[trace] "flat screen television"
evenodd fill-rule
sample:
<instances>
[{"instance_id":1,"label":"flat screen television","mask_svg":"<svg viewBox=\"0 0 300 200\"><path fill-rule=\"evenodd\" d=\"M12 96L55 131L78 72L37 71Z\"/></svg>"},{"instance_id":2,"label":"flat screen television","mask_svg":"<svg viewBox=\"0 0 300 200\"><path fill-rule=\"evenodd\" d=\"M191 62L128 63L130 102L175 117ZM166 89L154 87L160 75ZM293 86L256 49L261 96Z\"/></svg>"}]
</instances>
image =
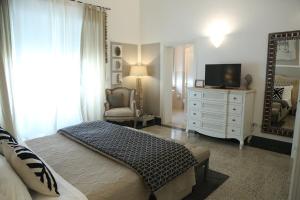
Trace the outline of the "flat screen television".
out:
<instances>
[{"instance_id":1,"label":"flat screen television","mask_svg":"<svg viewBox=\"0 0 300 200\"><path fill-rule=\"evenodd\" d=\"M240 87L241 71L241 64L206 64L205 71L205 85L223 88L236 88Z\"/></svg>"}]
</instances>

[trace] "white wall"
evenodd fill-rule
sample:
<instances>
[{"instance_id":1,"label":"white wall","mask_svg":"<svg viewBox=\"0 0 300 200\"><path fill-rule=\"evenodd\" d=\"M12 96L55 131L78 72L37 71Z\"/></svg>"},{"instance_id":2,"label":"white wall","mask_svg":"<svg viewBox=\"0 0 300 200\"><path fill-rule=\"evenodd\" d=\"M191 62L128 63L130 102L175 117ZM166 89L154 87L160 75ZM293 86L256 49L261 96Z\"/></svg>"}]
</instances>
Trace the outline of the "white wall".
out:
<instances>
[{"instance_id":1,"label":"white wall","mask_svg":"<svg viewBox=\"0 0 300 200\"><path fill-rule=\"evenodd\" d=\"M160 41L167 42L189 41L205 35L206 29L210 22L216 19L225 19L229 21L232 33L247 34L255 33L260 35L263 33L275 32L279 31L292 30L299 28L300 12L300 0L235 0L175 0L141 0L141 37L143 43L148 43Z\"/></svg>"},{"instance_id":2,"label":"white wall","mask_svg":"<svg viewBox=\"0 0 300 200\"><path fill-rule=\"evenodd\" d=\"M103 6L111 8L108 12L108 30L109 40L111 41L125 43L136 44L140 44L140 0L81 0L82 2L91 3L91 4Z\"/></svg>"},{"instance_id":3,"label":"white wall","mask_svg":"<svg viewBox=\"0 0 300 200\"><path fill-rule=\"evenodd\" d=\"M290 139L274 136L267 134L261 135L259 126L261 125L263 108L267 51L267 45L268 33L300 29L300 0L294 0L212 0L141 0L141 39L142 43L160 42L164 44L180 43L191 42L195 43L195 58L197 61L197 72L194 77L204 80L204 68L206 63L243 63L242 75L249 73L253 75L254 81L252 87L257 90L254 121L259 125L256 131L258 135L282 140L291 141ZM226 20L230 27L230 32L221 46L216 49L207 38L206 31L210 23L217 19Z\"/></svg>"},{"instance_id":4,"label":"white wall","mask_svg":"<svg viewBox=\"0 0 300 200\"><path fill-rule=\"evenodd\" d=\"M152 114L155 116L160 116L160 82L162 76L160 71L161 67L161 58L160 45L159 43L155 43L153 44L145 44L141 45L141 58L142 64L146 65L147 67L148 76L142 78L143 83L144 103L144 111L148 114Z\"/></svg>"}]
</instances>

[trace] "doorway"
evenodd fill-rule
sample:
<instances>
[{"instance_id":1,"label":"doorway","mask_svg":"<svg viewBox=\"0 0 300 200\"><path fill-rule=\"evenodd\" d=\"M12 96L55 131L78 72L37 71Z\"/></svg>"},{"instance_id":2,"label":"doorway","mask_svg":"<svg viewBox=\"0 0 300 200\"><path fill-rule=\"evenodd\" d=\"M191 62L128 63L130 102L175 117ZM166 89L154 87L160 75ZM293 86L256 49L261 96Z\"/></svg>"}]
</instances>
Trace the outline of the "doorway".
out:
<instances>
[{"instance_id":1,"label":"doorway","mask_svg":"<svg viewBox=\"0 0 300 200\"><path fill-rule=\"evenodd\" d=\"M174 50L172 78L172 120L171 125L174 127L186 129L187 117L186 115L187 111L187 91L188 87L192 87L194 80L194 75L192 74L194 51L193 45L182 45L174 47Z\"/></svg>"}]
</instances>

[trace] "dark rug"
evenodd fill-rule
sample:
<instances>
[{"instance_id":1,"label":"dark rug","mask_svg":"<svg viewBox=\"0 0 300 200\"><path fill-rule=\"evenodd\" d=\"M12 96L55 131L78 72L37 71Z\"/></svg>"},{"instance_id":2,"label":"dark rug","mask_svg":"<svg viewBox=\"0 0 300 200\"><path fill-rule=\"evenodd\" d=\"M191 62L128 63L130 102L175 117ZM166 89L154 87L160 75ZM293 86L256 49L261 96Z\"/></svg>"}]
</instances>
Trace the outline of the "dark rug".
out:
<instances>
[{"instance_id":1,"label":"dark rug","mask_svg":"<svg viewBox=\"0 0 300 200\"><path fill-rule=\"evenodd\" d=\"M137 124L136 129L141 129L152 126L156 125L160 125L160 119L155 118L154 120L148 121L146 126L143 126L142 122L138 122ZM132 121L117 122L111 121L106 121L113 124L122 125L120 126L125 126L129 127L134 128L134 122Z\"/></svg>"},{"instance_id":2,"label":"dark rug","mask_svg":"<svg viewBox=\"0 0 300 200\"><path fill-rule=\"evenodd\" d=\"M249 144L246 141L246 145L248 145L254 147L279 153L289 155L291 155L292 147L292 143L284 142L270 139L254 136L253 136Z\"/></svg>"},{"instance_id":3,"label":"dark rug","mask_svg":"<svg viewBox=\"0 0 300 200\"><path fill-rule=\"evenodd\" d=\"M206 198L220 186L230 177L226 175L209 169L207 179L205 182L203 177L204 173L203 172L204 170L200 168L199 170L196 170L196 174L197 178L196 180L196 184L193 189L193 191L191 194L184 198L184 200L203 200Z\"/></svg>"}]
</instances>

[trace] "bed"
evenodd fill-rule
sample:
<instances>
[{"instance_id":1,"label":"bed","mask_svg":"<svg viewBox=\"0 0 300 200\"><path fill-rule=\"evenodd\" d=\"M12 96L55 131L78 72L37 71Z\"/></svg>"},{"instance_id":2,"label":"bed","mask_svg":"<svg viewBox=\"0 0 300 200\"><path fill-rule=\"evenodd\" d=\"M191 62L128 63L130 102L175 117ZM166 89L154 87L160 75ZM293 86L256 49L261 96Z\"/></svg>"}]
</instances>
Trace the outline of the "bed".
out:
<instances>
[{"instance_id":1,"label":"bed","mask_svg":"<svg viewBox=\"0 0 300 200\"><path fill-rule=\"evenodd\" d=\"M80 191L90 200L117 200L121 199L140 200L148 200L150 195L141 178L138 174L131 169L109 158L91 150L85 146L61 134L53 135L28 141L26 143L31 149L41 157L64 179ZM195 184L195 175L194 168L190 168L189 170L177 177L164 186L159 190L155 192L155 195L158 200L174 200L183 198L192 192L192 189ZM207 149L186 144L185 145L192 153L199 163L208 160L209 156L209 152Z\"/></svg>"}]
</instances>

